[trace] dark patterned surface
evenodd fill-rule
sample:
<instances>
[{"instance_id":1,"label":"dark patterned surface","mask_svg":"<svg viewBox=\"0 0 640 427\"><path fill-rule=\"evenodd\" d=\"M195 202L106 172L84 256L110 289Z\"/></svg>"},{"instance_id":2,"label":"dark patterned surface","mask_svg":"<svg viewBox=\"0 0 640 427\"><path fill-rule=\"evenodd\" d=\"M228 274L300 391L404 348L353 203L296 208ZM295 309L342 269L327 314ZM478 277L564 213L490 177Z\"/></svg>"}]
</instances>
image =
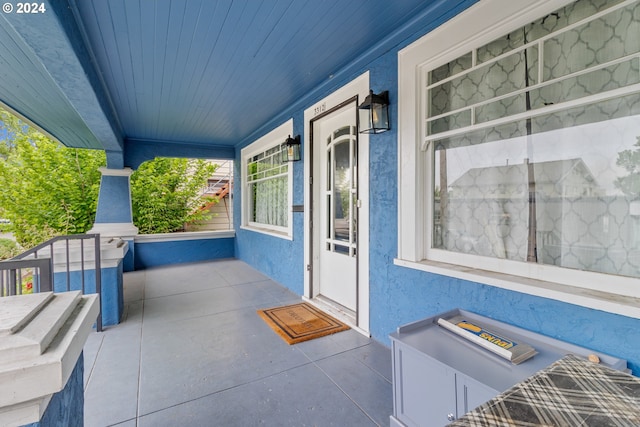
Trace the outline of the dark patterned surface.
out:
<instances>
[{"instance_id":1,"label":"dark patterned surface","mask_svg":"<svg viewBox=\"0 0 640 427\"><path fill-rule=\"evenodd\" d=\"M629 427L640 427L640 378L635 377L579 358L572 355L568 355L526 380L475 409L448 426L456 427L515 426L519 427L536 426L583 426L602 427L606 426Z\"/></svg>"}]
</instances>

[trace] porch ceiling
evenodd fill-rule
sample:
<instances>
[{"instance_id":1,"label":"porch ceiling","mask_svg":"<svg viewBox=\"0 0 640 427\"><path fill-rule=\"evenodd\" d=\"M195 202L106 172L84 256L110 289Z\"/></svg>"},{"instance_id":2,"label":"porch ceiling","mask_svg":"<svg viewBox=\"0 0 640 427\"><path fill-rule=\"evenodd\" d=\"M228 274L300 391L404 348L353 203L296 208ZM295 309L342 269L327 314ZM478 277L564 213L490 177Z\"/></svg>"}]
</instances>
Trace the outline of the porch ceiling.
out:
<instances>
[{"instance_id":1,"label":"porch ceiling","mask_svg":"<svg viewBox=\"0 0 640 427\"><path fill-rule=\"evenodd\" d=\"M325 0L217 0L44 0L45 13L18 15L15 3L13 13L0 13L0 101L68 146L123 151L130 144L188 144L197 146L230 147L238 144L285 111L291 104L313 95L314 88L328 87L336 76L353 71L419 29L465 1L427 0Z\"/></svg>"}]
</instances>

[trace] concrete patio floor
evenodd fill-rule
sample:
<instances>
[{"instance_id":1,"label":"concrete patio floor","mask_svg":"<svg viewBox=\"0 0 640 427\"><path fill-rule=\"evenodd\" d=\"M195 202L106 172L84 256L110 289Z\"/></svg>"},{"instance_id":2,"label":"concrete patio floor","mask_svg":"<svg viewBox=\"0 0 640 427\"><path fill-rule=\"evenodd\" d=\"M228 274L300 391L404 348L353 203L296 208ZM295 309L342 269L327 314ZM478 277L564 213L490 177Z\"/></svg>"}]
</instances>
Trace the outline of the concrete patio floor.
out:
<instances>
[{"instance_id":1,"label":"concrete patio floor","mask_svg":"<svg viewBox=\"0 0 640 427\"><path fill-rule=\"evenodd\" d=\"M289 346L258 317L256 309L299 302L301 298L239 260L222 260L210 262L171 266L124 274L125 310L122 323L90 335L85 347L85 426L278 426L362 426L389 425L389 416L392 412L391 357L389 348L352 330Z\"/></svg>"}]
</instances>

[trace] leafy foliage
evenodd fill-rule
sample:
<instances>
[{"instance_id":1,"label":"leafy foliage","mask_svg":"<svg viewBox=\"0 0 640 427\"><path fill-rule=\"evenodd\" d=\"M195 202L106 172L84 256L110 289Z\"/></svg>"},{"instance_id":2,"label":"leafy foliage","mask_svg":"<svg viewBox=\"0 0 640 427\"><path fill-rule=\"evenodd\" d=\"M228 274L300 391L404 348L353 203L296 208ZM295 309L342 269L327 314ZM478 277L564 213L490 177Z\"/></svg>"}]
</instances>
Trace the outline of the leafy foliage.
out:
<instances>
[{"instance_id":1,"label":"leafy foliage","mask_svg":"<svg viewBox=\"0 0 640 427\"><path fill-rule=\"evenodd\" d=\"M56 235L85 233L93 226L97 206L101 175L98 168L106 164L105 152L96 150L67 148L53 141L6 111L0 109L0 121L6 133L5 140L0 143L0 217L11 220L6 226L14 235L18 243L25 248L32 247ZM141 233L162 233L183 230L184 224L206 220L211 214L198 208L209 201L200 197L200 191L218 166L203 160L158 158L141 165L131 176L131 193L134 223Z\"/></svg>"},{"instance_id":2,"label":"leafy foliage","mask_svg":"<svg viewBox=\"0 0 640 427\"><path fill-rule=\"evenodd\" d=\"M0 260L8 259L18 255L21 251L20 247L13 240L2 238L0 238Z\"/></svg>"},{"instance_id":3,"label":"leafy foliage","mask_svg":"<svg viewBox=\"0 0 640 427\"><path fill-rule=\"evenodd\" d=\"M99 167L105 165L105 154L100 151L84 149L69 149L51 140L41 133L4 111L0 110L0 117L7 131L7 139L2 152L3 161L0 161L0 203L3 217L11 221L10 229L18 242L25 247L32 247L55 235L84 233L92 227L96 210L100 179Z\"/></svg>"},{"instance_id":4,"label":"leafy foliage","mask_svg":"<svg viewBox=\"0 0 640 427\"><path fill-rule=\"evenodd\" d=\"M132 204L134 223L142 234L165 233L183 230L185 224L198 222L207 219L211 214L199 209L207 200L199 197L200 192L207 180L214 172L217 166L204 160L199 160L176 158L157 158L152 161L145 162L132 174L131 181Z\"/></svg>"}]
</instances>

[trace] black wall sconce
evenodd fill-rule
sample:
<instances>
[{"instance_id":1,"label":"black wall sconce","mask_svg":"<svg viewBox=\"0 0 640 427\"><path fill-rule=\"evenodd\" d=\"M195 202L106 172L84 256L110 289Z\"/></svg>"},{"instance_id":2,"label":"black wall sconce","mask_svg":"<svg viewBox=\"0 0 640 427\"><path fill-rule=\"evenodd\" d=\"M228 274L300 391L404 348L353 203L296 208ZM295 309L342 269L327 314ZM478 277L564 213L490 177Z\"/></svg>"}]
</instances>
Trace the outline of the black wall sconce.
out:
<instances>
[{"instance_id":1,"label":"black wall sconce","mask_svg":"<svg viewBox=\"0 0 640 427\"><path fill-rule=\"evenodd\" d=\"M290 135L285 141L286 146L282 153L282 161L285 162L300 161L300 148L301 144L300 139L300 135L298 135L293 138Z\"/></svg>"},{"instance_id":2,"label":"black wall sconce","mask_svg":"<svg viewBox=\"0 0 640 427\"><path fill-rule=\"evenodd\" d=\"M390 129L389 113L388 110L389 103L388 90L375 95L371 89L369 94L365 99L363 103L359 105L359 133L375 134L382 133Z\"/></svg>"}]
</instances>

